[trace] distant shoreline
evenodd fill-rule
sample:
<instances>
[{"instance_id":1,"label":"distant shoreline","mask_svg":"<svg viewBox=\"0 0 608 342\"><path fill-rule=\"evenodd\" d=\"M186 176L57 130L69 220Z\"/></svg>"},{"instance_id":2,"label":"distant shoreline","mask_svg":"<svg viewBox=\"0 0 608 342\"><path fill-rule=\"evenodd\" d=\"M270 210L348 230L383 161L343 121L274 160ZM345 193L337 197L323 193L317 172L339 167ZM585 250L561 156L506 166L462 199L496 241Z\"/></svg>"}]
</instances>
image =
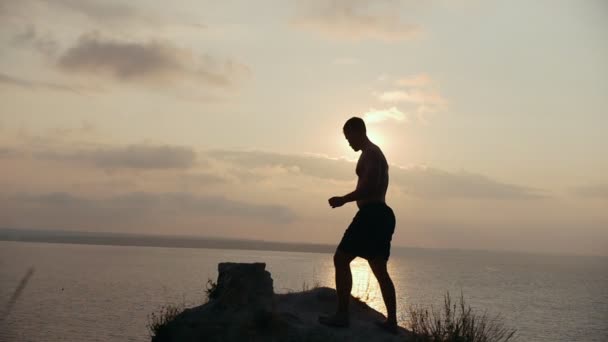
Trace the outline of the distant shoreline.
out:
<instances>
[{"instance_id":1,"label":"distant shoreline","mask_svg":"<svg viewBox=\"0 0 608 342\"><path fill-rule=\"evenodd\" d=\"M321 244L308 244L251 240L220 238L211 238L188 236L174 236L100 232L42 230L10 229L0 229L0 241L58 243L96 245L153 247L184 248L198 248L221 249L278 251L320 253L333 253L336 246Z\"/></svg>"},{"instance_id":2,"label":"distant shoreline","mask_svg":"<svg viewBox=\"0 0 608 342\"><path fill-rule=\"evenodd\" d=\"M53 243L117 246L150 247L183 248L196 248L242 250L249 250L318 253L333 254L336 248L336 244L295 243L257 240L188 236L155 235L124 233L51 230L0 228L0 241ZM608 258L608 256L598 255L572 255L545 253L535 253L523 251L441 248L393 246L391 250L391 255L411 255L430 252L434 253L441 252L454 255L462 253L488 253L516 255L530 255L542 257L571 257L594 258Z\"/></svg>"}]
</instances>

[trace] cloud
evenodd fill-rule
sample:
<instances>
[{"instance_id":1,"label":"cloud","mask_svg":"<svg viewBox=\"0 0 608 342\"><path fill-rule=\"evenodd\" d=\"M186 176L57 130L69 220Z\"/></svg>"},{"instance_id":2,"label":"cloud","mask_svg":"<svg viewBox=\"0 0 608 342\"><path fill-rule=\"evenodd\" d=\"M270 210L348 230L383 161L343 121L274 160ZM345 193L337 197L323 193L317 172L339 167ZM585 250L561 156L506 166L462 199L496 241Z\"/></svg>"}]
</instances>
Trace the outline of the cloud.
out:
<instances>
[{"instance_id":1,"label":"cloud","mask_svg":"<svg viewBox=\"0 0 608 342\"><path fill-rule=\"evenodd\" d=\"M129 82L161 82L184 80L192 80L202 82L215 87L225 88L231 86L239 79L249 75L249 68L243 65L230 60L220 60L207 55L203 56L196 56L189 50L177 47L167 42L154 41L142 42L135 42L110 39L101 37L98 33L90 33L82 36L75 45L65 51L58 60L58 66L63 70L69 72L93 75L104 75L120 81Z\"/></svg>"},{"instance_id":2,"label":"cloud","mask_svg":"<svg viewBox=\"0 0 608 342\"><path fill-rule=\"evenodd\" d=\"M76 93L80 93L82 89L78 86L74 86L56 83L51 82L39 81L35 81L23 79L12 76L2 73L0 73L0 84L21 88L32 90L45 89L57 91L66 91Z\"/></svg>"},{"instance_id":3,"label":"cloud","mask_svg":"<svg viewBox=\"0 0 608 342\"><path fill-rule=\"evenodd\" d=\"M284 224L292 222L296 217L293 211L286 207L277 205L259 204L231 200L218 196L200 196L185 192L152 193L148 192L131 192L109 197L99 198L91 198L64 192L35 193L22 193L0 198L4 202L2 207L9 211L0 216L15 218L14 222L19 222L19 218L26 219L29 214L41 219L46 219L45 226L58 227L76 222L81 225L94 224L108 229L114 224L123 224L144 223L152 220L170 224L176 217L227 216L254 219L272 223Z\"/></svg>"},{"instance_id":4,"label":"cloud","mask_svg":"<svg viewBox=\"0 0 608 342\"><path fill-rule=\"evenodd\" d=\"M412 76L396 80L394 83L404 88L372 93L381 102L386 103L399 104L402 106L407 106L409 112L413 113L420 122L428 123L428 115L447 110L447 101L439 92L435 87L435 82L426 74L418 74Z\"/></svg>"},{"instance_id":5,"label":"cloud","mask_svg":"<svg viewBox=\"0 0 608 342\"><path fill-rule=\"evenodd\" d=\"M189 173L179 174L180 183L188 188L193 188L197 186L204 185L211 185L228 183L229 179L224 175L218 174L211 172L198 172L194 173Z\"/></svg>"},{"instance_id":6,"label":"cloud","mask_svg":"<svg viewBox=\"0 0 608 342\"><path fill-rule=\"evenodd\" d=\"M111 147L63 152L57 152L50 150L35 153L35 156L44 159L75 162L79 162L107 169L127 168L128 169L162 169L189 168L195 165L196 159L196 154L192 148L178 146L164 145L143 145L131 145L123 147Z\"/></svg>"},{"instance_id":7,"label":"cloud","mask_svg":"<svg viewBox=\"0 0 608 342\"><path fill-rule=\"evenodd\" d=\"M3 19L0 25L7 21L11 18L15 16L22 16L21 9L23 5L22 1L0 0L0 19Z\"/></svg>"},{"instance_id":8,"label":"cloud","mask_svg":"<svg viewBox=\"0 0 608 342\"><path fill-rule=\"evenodd\" d=\"M87 19L100 25L100 28L108 26L108 23L122 27L129 26L146 27L156 29L167 26L171 26L185 28L192 28L198 31L207 27L199 23L197 17L187 12L176 14L166 10L162 13L150 10L145 6L132 6L125 2L100 1L96 0L40 0L46 3L50 7L57 8L61 13L68 11L78 15L82 15Z\"/></svg>"},{"instance_id":9,"label":"cloud","mask_svg":"<svg viewBox=\"0 0 608 342\"><path fill-rule=\"evenodd\" d=\"M37 30L34 25L29 24L28 27L21 32L14 35L11 40L11 44L16 47L29 47L33 48L44 55L54 55L58 51L59 45L56 39L49 33L41 35Z\"/></svg>"},{"instance_id":10,"label":"cloud","mask_svg":"<svg viewBox=\"0 0 608 342\"><path fill-rule=\"evenodd\" d=\"M13 148L5 147L1 147L0 145L0 158L8 158L18 156L22 156L22 155L21 151L18 150Z\"/></svg>"},{"instance_id":11,"label":"cloud","mask_svg":"<svg viewBox=\"0 0 608 342\"><path fill-rule=\"evenodd\" d=\"M403 90L389 91L377 94L378 99L383 102L398 103L405 102L403 103L422 104L432 104L438 106L445 105L446 101L438 92L423 91L416 89L412 90Z\"/></svg>"},{"instance_id":12,"label":"cloud","mask_svg":"<svg viewBox=\"0 0 608 342\"><path fill-rule=\"evenodd\" d=\"M348 180L353 173L352 167L351 163L346 163L339 159L332 159L305 155L287 154L279 154L270 152L258 151L211 150L209 150L201 153L207 158L232 164L236 170L250 170L254 168L267 168L278 167L299 174L303 174L321 178L325 178L343 180ZM240 173L241 176L248 177L248 173Z\"/></svg>"},{"instance_id":13,"label":"cloud","mask_svg":"<svg viewBox=\"0 0 608 342\"><path fill-rule=\"evenodd\" d=\"M403 188L405 193L424 198L461 198L482 199L486 198L503 199L534 199L546 197L546 194L541 190L528 187L504 183L491 179L486 176L465 171L453 172L449 172L427 167L416 167L406 168L392 167L391 179Z\"/></svg>"},{"instance_id":14,"label":"cloud","mask_svg":"<svg viewBox=\"0 0 608 342\"><path fill-rule=\"evenodd\" d=\"M500 182L483 175L463 171L457 172L451 172L425 167L402 168L392 165L390 171L391 183L403 190L407 194L422 198L441 198L445 199L454 198L483 199L536 199L548 196L541 190L528 187ZM293 155L256 151L242 151L212 150L203 153L208 158L232 163L236 168L242 169L276 166L298 170L295 175L304 175L326 180L349 181L355 181L354 169L355 163L342 159L334 159L316 155Z\"/></svg>"},{"instance_id":15,"label":"cloud","mask_svg":"<svg viewBox=\"0 0 608 342\"><path fill-rule=\"evenodd\" d=\"M413 38L421 32L421 28L414 24L404 23L398 15L399 3L394 1L348 0L335 0L327 2L322 1L314 2L314 8L308 9L306 14L294 20L296 26L316 32L332 38L351 40L371 40L394 41Z\"/></svg>"},{"instance_id":16,"label":"cloud","mask_svg":"<svg viewBox=\"0 0 608 342\"><path fill-rule=\"evenodd\" d=\"M390 107L392 108L382 110L372 109L363 114L364 121L369 124L373 123L384 122L382 121L392 120L402 122L407 122L407 115L400 111L395 107Z\"/></svg>"},{"instance_id":17,"label":"cloud","mask_svg":"<svg viewBox=\"0 0 608 342\"><path fill-rule=\"evenodd\" d=\"M608 183L604 184L596 184L581 186L573 190L574 194L578 195L578 196L587 198L604 199L608 199Z\"/></svg>"},{"instance_id":18,"label":"cloud","mask_svg":"<svg viewBox=\"0 0 608 342\"><path fill-rule=\"evenodd\" d=\"M65 28L76 28L85 32L93 29L120 35L127 33L131 35L143 32L156 35L164 35L178 29L181 35L186 32L198 35L207 27L200 22L200 15L194 11L188 11L178 6L158 8L150 7L148 2L105 1L93 0L26 0L12 1L0 0L0 26L8 32L16 28L29 27L34 24L42 28L41 22L46 30L57 32L66 32Z\"/></svg>"},{"instance_id":19,"label":"cloud","mask_svg":"<svg viewBox=\"0 0 608 342\"><path fill-rule=\"evenodd\" d=\"M91 136L99 133L99 129L97 125L87 120L83 120L78 124L69 126L57 127L49 129L49 136L70 137L74 137L83 136L90 139Z\"/></svg>"},{"instance_id":20,"label":"cloud","mask_svg":"<svg viewBox=\"0 0 608 342\"><path fill-rule=\"evenodd\" d=\"M121 21L141 19L146 17L138 10L123 3L112 3L104 1L74 0L42 0L50 5L59 6L84 15L91 19L103 21Z\"/></svg>"},{"instance_id":21,"label":"cloud","mask_svg":"<svg viewBox=\"0 0 608 342\"><path fill-rule=\"evenodd\" d=\"M0 17L15 19L19 22L40 22L40 18L44 16L47 19L56 15L60 15L63 20L71 20L75 16L84 16L89 21L93 21L106 26L110 23L114 25L118 24L125 25L140 24L157 25L162 23L158 16L143 9L134 7L121 3L107 1L85 0L22 0L20 1L3 1L0 5Z\"/></svg>"},{"instance_id":22,"label":"cloud","mask_svg":"<svg viewBox=\"0 0 608 342\"><path fill-rule=\"evenodd\" d=\"M144 170L175 170L184 172L165 176L178 181L180 190L213 184L222 185L253 183L282 180L295 184L301 181L323 180L329 182L353 183L357 180L354 171L356 162L341 158L331 158L326 156L313 154L284 154L262 151L247 151L214 149L196 152L191 148L182 146L137 144L137 145L69 149L59 146L51 150L34 150L29 154L36 158L61 162L78 163L108 170L117 169ZM546 191L525 186L502 182L480 174L464 171L453 172L427 167L401 167L391 164L390 173L391 188L396 188L408 195L420 198L450 199L454 198L473 199L536 199L548 197ZM15 155L16 149L6 149L5 156ZM163 178L165 183L172 184L169 178Z\"/></svg>"}]
</instances>

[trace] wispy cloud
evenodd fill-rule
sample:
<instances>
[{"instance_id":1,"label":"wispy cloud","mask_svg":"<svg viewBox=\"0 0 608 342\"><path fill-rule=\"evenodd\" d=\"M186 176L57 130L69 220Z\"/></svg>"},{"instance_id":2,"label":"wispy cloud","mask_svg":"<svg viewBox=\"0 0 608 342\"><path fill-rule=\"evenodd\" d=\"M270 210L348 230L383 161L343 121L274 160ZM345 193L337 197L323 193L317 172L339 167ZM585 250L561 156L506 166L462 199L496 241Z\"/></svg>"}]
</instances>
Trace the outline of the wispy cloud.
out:
<instances>
[{"instance_id":1,"label":"wispy cloud","mask_svg":"<svg viewBox=\"0 0 608 342\"><path fill-rule=\"evenodd\" d=\"M14 47L30 47L45 55L52 56L59 50L59 42L48 32L41 34L33 24L29 24L24 30L15 34L12 38L10 42Z\"/></svg>"},{"instance_id":2,"label":"wispy cloud","mask_svg":"<svg viewBox=\"0 0 608 342\"><path fill-rule=\"evenodd\" d=\"M178 18L169 11L162 13L150 10L147 6L140 4L111 1L83 0L21 0L19 1L0 1L0 17L21 24L35 24L40 23L42 18L47 19L51 18L55 20L59 18L65 22L73 23L78 22L82 23L83 17L89 24L93 24L101 29L105 27L110 31L118 27L154 27L158 28L169 25L174 26L184 26L202 28L203 26L195 23L187 13Z\"/></svg>"},{"instance_id":3,"label":"wispy cloud","mask_svg":"<svg viewBox=\"0 0 608 342\"><path fill-rule=\"evenodd\" d=\"M400 122L406 122L408 118L407 118L406 114L402 112L395 107L390 107L392 108L380 110L376 109L371 109L363 114L364 121L370 124L377 123L385 121L392 120Z\"/></svg>"},{"instance_id":4,"label":"wispy cloud","mask_svg":"<svg viewBox=\"0 0 608 342\"><path fill-rule=\"evenodd\" d=\"M177 47L167 42L156 41L140 42L125 41L106 38L97 33L89 33L81 37L75 45L63 53L58 62L59 67L65 71L93 75L105 75L121 81L130 82L161 82L183 80L195 80L217 87L227 87L233 85L236 80L249 75L249 67L227 59L223 60L207 56L197 56L191 51Z\"/></svg>"},{"instance_id":5,"label":"wispy cloud","mask_svg":"<svg viewBox=\"0 0 608 342\"><path fill-rule=\"evenodd\" d=\"M70 92L79 93L84 89L80 86L73 86L64 84L42 81L36 81L28 80L12 76L6 74L0 73L0 84L32 90L43 89L58 91L66 91Z\"/></svg>"},{"instance_id":6,"label":"wispy cloud","mask_svg":"<svg viewBox=\"0 0 608 342\"><path fill-rule=\"evenodd\" d=\"M445 105L446 101L439 93L432 91L423 91L416 89L411 90L400 90L388 91L381 93L377 94L378 99L383 102L396 103L430 104L437 105Z\"/></svg>"},{"instance_id":7,"label":"wispy cloud","mask_svg":"<svg viewBox=\"0 0 608 342\"><path fill-rule=\"evenodd\" d=\"M42 0L50 5L61 7L83 15L90 19L108 21L144 20L147 16L139 10L124 3L115 3L104 1L76 0Z\"/></svg>"},{"instance_id":8,"label":"wispy cloud","mask_svg":"<svg viewBox=\"0 0 608 342\"><path fill-rule=\"evenodd\" d=\"M0 147L0 158L8 158L16 156L21 156L22 154L22 152L17 149L10 147Z\"/></svg>"},{"instance_id":9,"label":"wispy cloud","mask_svg":"<svg viewBox=\"0 0 608 342\"><path fill-rule=\"evenodd\" d=\"M417 120L424 123L428 123L428 115L447 110L447 101L438 91L433 80L426 74L418 74L408 77L397 79L394 83L401 87L398 89L394 89L381 92L376 92L372 94L381 102L401 105L407 107L409 112L415 114Z\"/></svg>"},{"instance_id":10,"label":"wispy cloud","mask_svg":"<svg viewBox=\"0 0 608 342\"><path fill-rule=\"evenodd\" d=\"M320 1L314 1L306 4L312 4L305 14L294 20L296 26L313 31L332 38L351 40L371 40L394 41L415 38L421 31L420 27L414 24L404 22L399 15L399 2L387 0L380 1L358 0L335 0L330 2Z\"/></svg>"},{"instance_id":11,"label":"wispy cloud","mask_svg":"<svg viewBox=\"0 0 608 342\"><path fill-rule=\"evenodd\" d=\"M95 145L90 148L84 148L69 144L55 144L52 149L48 149L49 142L32 145L28 151L25 144L22 148L6 146L5 157L26 155L36 159L78 164L105 170L164 170L172 172L150 173L145 176L165 175L180 184L188 189L192 189L200 185L226 185L259 183L280 178L284 181L295 183L317 179L341 182L351 182L355 180L353 173L355 162L341 158L333 158L316 154L285 154L263 151L224 150L220 149L199 151L187 146L138 144L122 146ZM391 183L409 195L422 198L519 199L530 199L548 197L545 191L521 185L506 183L478 173L463 171L455 172L426 167L415 167L403 168L391 164ZM127 173L121 173L121 177L130 175Z\"/></svg>"},{"instance_id":12,"label":"wispy cloud","mask_svg":"<svg viewBox=\"0 0 608 342\"><path fill-rule=\"evenodd\" d=\"M393 167L391 176L394 181L402 186L405 192L418 197L427 198L462 198L481 199L485 198L504 199L535 199L547 197L547 194L543 190L518 185L505 183L495 180L483 175L465 171L453 172L444 171L439 169L423 167L397 168Z\"/></svg>"},{"instance_id":13,"label":"wispy cloud","mask_svg":"<svg viewBox=\"0 0 608 342\"><path fill-rule=\"evenodd\" d=\"M186 27L198 30L204 29L205 25L198 23L196 17L187 12L176 14L169 11L159 12L150 10L148 6L141 6L147 4L144 2L140 4L135 2L86 0L40 0L49 4L49 7L57 8L60 12L71 12L74 14L84 16L88 20L96 23L101 27L107 27L108 23L122 27L137 27L160 28L168 26ZM179 9L179 5L174 8ZM24 1L32 1L30 0L21 0Z\"/></svg>"},{"instance_id":14,"label":"wispy cloud","mask_svg":"<svg viewBox=\"0 0 608 342\"><path fill-rule=\"evenodd\" d=\"M14 217L31 224L43 225L48 228L67 227L73 226L77 223L86 229L88 224L111 229L118 225L124 225L145 224L151 222L158 222L162 224L172 224L179 217L201 218L207 216L231 216L279 224L291 223L296 217L295 213L289 208L279 205L252 203L227 199L220 196L205 196L197 195L187 192L130 192L108 197L88 197L67 192L45 192L41 193L20 193L7 196L0 196L0 217Z\"/></svg>"},{"instance_id":15,"label":"wispy cloud","mask_svg":"<svg viewBox=\"0 0 608 342\"><path fill-rule=\"evenodd\" d=\"M415 197L443 199L454 198L485 199L534 199L547 197L547 193L539 189L501 182L480 174L462 171L458 172L451 172L433 168L423 167L417 167L403 168L391 165L391 182L408 194ZM249 169L254 167L277 166L299 170L294 176L305 175L322 179L344 181L353 180L354 163L343 159L329 158L317 155L294 155L257 151L244 151L215 150L202 153L208 158L231 163L238 169Z\"/></svg>"},{"instance_id":16,"label":"wispy cloud","mask_svg":"<svg viewBox=\"0 0 608 342\"><path fill-rule=\"evenodd\" d=\"M74 151L63 151L49 150L37 152L34 154L36 158L64 161L76 162L83 163L106 169L118 169L122 168L135 169L164 169L187 168L194 166L196 162L196 154L192 148L179 146L163 145L143 145L131 145L123 147L110 147L90 149L82 149Z\"/></svg>"}]
</instances>

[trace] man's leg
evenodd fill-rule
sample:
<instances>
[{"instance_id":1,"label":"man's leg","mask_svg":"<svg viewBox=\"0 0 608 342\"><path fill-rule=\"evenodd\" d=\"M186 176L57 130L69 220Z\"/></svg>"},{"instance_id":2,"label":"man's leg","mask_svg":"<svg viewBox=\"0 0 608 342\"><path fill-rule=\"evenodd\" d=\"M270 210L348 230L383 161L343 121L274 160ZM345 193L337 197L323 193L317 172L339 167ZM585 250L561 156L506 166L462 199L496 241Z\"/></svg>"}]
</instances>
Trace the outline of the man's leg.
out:
<instances>
[{"instance_id":1,"label":"man's leg","mask_svg":"<svg viewBox=\"0 0 608 342\"><path fill-rule=\"evenodd\" d=\"M391 278L390 277L387 270L387 261L380 258L381 259L368 260L371 269L378 281L387 311L387 319L386 324L396 326L397 322L396 315L396 297L395 288Z\"/></svg>"},{"instance_id":2,"label":"man's leg","mask_svg":"<svg viewBox=\"0 0 608 342\"><path fill-rule=\"evenodd\" d=\"M348 317L348 308L350 296L352 288L352 275L350 267L351 261L356 257L340 250L336 250L334 255L335 277L336 288L338 299L337 314L335 315L342 317Z\"/></svg>"},{"instance_id":3,"label":"man's leg","mask_svg":"<svg viewBox=\"0 0 608 342\"><path fill-rule=\"evenodd\" d=\"M334 255L335 277L337 297L338 301L336 313L332 316L319 316L319 322L326 325L335 326L347 326L349 323L349 312L348 310L350 297L350 293L352 289L352 276L350 268L350 262L356 257L337 249Z\"/></svg>"}]
</instances>

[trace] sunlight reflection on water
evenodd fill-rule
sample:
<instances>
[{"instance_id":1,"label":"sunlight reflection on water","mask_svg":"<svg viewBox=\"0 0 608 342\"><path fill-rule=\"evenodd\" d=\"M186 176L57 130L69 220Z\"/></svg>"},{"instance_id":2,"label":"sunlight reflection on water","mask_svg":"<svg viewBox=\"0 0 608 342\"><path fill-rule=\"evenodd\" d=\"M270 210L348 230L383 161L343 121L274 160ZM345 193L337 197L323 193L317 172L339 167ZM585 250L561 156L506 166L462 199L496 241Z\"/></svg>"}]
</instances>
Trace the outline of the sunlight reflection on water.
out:
<instances>
[{"instance_id":1,"label":"sunlight reflection on water","mask_svg":"<svg viewBox=\"0 0 608 342\"><path fill-rule=\"evenodd\" d=\"M386 309L378 282L373 273L367 261L360 258L355 258L350 264L353 281L351 295L362 300L374 309L386 315ZM329 287L335 288L335 270L332 262L330 266L323 268L323 273L319 283ZM403 283L404 277L400 276L396 267L393 266L393 263L388 262L388 271L392 278L401 280L395 284L398 293L400 288L407 288ZM397 293L401 301L405 300L407 294L402 294ZM401 317L399 321L403 321L403 317Z\"/></svg>"}]
</instances>

